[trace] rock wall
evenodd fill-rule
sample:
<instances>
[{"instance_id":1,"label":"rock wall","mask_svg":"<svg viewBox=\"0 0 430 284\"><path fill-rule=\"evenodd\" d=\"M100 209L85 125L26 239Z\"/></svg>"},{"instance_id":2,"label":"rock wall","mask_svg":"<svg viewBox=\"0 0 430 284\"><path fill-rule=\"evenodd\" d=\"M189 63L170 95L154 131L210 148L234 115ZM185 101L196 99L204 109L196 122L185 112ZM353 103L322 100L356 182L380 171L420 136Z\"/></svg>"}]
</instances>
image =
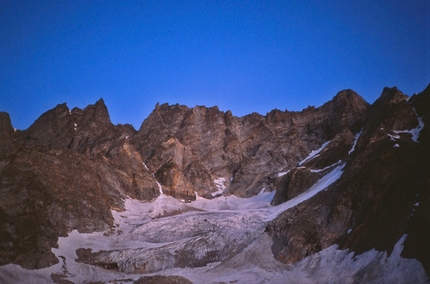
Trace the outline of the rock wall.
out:
<instances>
[{"instance_id":1,"label":"rock wall","mask_svg":"<svg viewBox=\"0 0 430 284\"><path fill-rule=\"evenodd\" d=\"M137 132L131 125L112 125L103 99L83 109L70 109L64 103L45 113L27 130L13 130L8 113L0 113L0 264L16 263L28 268L41 268L59 262L49 250L57 245L57 239L75 229L84 232L103 230L113 225L111 210L123 211L123 200L126 196L150 202L160 194L159 182L164 193L186 202L194 200L197 194L206 198L212 198L221 194L247 197L255 195L263 189L276 192L272 205L280 204L302 193L336 166L345 164L343 175L325 191L283 213L269 224L266 229L274 240L272 251L276 259L285 263L294 263L335 243L359 253L374 248L390 252L402 234L407 234L403 256L420 259L429 273L430 267L429 225L430 221L430 174L429 152L430 140L430 86L421 93L408 98L395 88L385 88L379 99L370 105L352 90L341 91L332 100L317 108L309 107L299 112L274 110L264 116L256 113L241 117L234 116L230 111L222 112L216 107L197 106L193 108L179 105L158 104Z\"/></svg>"},{"instance_id":2,"label":"rock wall","mask_svg":"<svg viewBox=\"0 0 430 284\"><path fill-rule=\"evenodd\" d=\"M346 155L346 149L337 154L346 165L342 177L327 190L302 204L285 212L269 225L268 229L274 240L272 251L277 259L285 263L294 263L337 242L341 248L348 248L360 254L373 248L390 253L402 235L408 234L402 256L420 259L426 270L430 272L430 247L425 242L430 236L428 228L429 220L429 190L430 156L429 129L426 125L430 108L430 87L410 99L395 88L385 88L380 98L371 105L364 120L363 127L353 151ZM321 155L312 159L313 165L305 162L304 167L293 170L287 175L281 178L277 194L279 201L285 201L305 182L309 179L309 173L319 161L327 159L327 155L323 151ZM335 147L339 152L342 148Z\"/></svg>"},{"instance_id":3,"label":"rock wall","mask_svg":"<svg viewBox=\"0 0 430 284\"><path fill-rule=\"evenodd\" d=\"M148 118L143 122L138 133L132 138L132 143L140 153L143 159L168 194L186 200L195 200L195 192L209 199L217 190L215 179L224 178L225 193L246 197L257 194L261 189L272 190L276 187L274 183L277 173L293 168L311 151L321 146L324 142L334 139L345 148L350 148L354 136L361 128L369 104L350 89L339 93L329 102L318 108L310 107L300 112L292 112L275 110L264 116L255 113L242 117L235 117L229 112L220 112L217 107L209 108L197 106L193 108L177 105L158 105ZM333 155L321 164L329 164L340 157Z\"/></svg>"},{"instance_id":4,"label":"rock wall","mask_svg":"<svg viewBox=\"0 0 430 284\"><path fill-rule=\"evenodd\" d=\"M145 167L139 154L127 140L137 132L129 125L112 125L105 105L100 99L95 105L91 105L83 110L77 109L70 110L64 103L45 113L27 130L14 132L8 115L3 113L0 117L1 142L0 179L1 183L0 194L0 264L16 263L28 268L39 268L48 266L58 261L50 251L51 247L55 247L59 236L66 236L73 228L83 232L103 230L113 225L112 220L111 209L122 210L124 198L128 196L142 200L151 200L160 194L155 179Z\"/></svg>"}]
</instances>

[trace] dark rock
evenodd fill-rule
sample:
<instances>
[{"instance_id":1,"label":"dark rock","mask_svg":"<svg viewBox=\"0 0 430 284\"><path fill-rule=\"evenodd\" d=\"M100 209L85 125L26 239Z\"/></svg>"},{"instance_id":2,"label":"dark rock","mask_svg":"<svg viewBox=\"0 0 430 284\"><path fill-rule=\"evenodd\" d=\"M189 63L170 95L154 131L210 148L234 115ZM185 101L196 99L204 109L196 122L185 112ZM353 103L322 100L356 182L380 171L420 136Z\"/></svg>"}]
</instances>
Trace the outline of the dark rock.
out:
<instances>
[{"instance_id":1,"label":"dark rock","mask_svg":"<svg viewBox=\"0 0 430 284\"><path fill-rule=\"evenodd\" d=\"M425 106L430 94L424 92L408 102L407 97L395 88L385 88L381 96L369 109L368 114L364 120L363 130L353 153L345 156L346 142L341 142L332 155L336 155L347 162L342 177L327 190L282 214L269 225L267 230L271 233L275 241L272 250L277 259L286 263L293 263L302 259L306 256L336 243L340 244L340 248L348 248L359 254L373 248L390 253L402 235L407 234L403 256L420 259L428 272L430 267L429 257L430 253L429 246L422 241L430 236L427 229L430 218L428 213L429 191L429 140L426 141L428 126L421 130L418 142L414 142L409 133L399 133L398 130L412 129L418 127L418 120L413 108L415 103L419 101ZM324 150L321 155L304 164L306 166L320 165L326 165ZM287 175L281 181L284 199L288 199L288 186L290 182ZM429 107L420 109L421 115L429 111ZM339 141L348 141L349 134Z\"/></svg>"},{"instance_id":2,"label":"dark rock","mask_svg":"<svg viewBox=\"0 0 430 284\"><path fill-rule=\"evenodd\" d=\"M14 141L16 138L15 132L13 127L11 123L9 114L5 112L0 112L0 157L4 157L13 153L16 149Z\"/></svg>"},{"instance_id":3,"label":"dark rock","mask_svg":"<svg viewBox=\"0 0 430 284\"><path fill-rule=\"evenodd\" d=\"M156 275L154 276L144 276L133 282L135 284L192 284L192 282L185 278L180 276L172 276Z\"/></svg>"}]
</instances>

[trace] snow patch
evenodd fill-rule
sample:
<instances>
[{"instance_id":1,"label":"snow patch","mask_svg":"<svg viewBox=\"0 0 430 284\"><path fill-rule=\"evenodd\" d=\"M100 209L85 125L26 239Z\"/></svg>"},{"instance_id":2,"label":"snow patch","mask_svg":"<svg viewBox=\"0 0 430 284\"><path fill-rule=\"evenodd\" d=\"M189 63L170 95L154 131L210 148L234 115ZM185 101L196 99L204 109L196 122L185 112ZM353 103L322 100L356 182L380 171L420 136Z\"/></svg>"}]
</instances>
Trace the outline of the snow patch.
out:
<instances>
[{"instance_id":1,"label":"snow patch","mask_svg":"<svg viewBox=\"0 0 430 284\"><path fill-rule=\"evenodd\" d=\"M311 151L311 153L303 160L297 165L300 166L306 162L314 158L319 156L319 153L332 141L328 141L324 143L319 149Z\"/></svg>"},{"instance_id":2,"label":"snow patch","mask_svg":"<svg viewBox=\"0 0 430 284\"><path fill-rule=\"evenodd\" d=\"M388 138L389 136L391 141L396 141L396 139L400 139L400 136L398 135L387 134Z\"/></svg>"},{"instance_id":3,"label":"snow patch","mask_svg":"<svg viewBox=\"0 0 430 284\"><path fill-rule=\"evenodd\" d=\"M156 182L159 189L160 194L161 195L159 196L164 195L163 190L161 185L157 180Z\"/></svg>"},{"instance_id":4,"label":"snow patch","mask_svg":"<svg viewBox=\"0 0 430 284\"><path fill-rule=\"evenodd\" d=\"M334 169L319 180L311 187L307 191L284 203L274 207L270 209L271 213L265 220L270 221L274 219L286 210L291 208L309 199L325 189L339 179L342 175L345 164L342 164Z\"/></svg>"},{"instance_id":5,"label":"snow patch","mask_svg":"<svg viewBox=\"0 0 430 284\"><path fill-rule=\"evenodd\" d=\"M404 133L408 133L412 135L411 139L415 142L418 143L419 134L424 127L424 123L422 117L419 117L414 107L413 109L417 117L418 122L418 126L416 128L408 130L393 130L392 132L396 134ZM396 136L398 137L397 139L401 138L397 135ZM391 137L391 136L389 133L388 135Z\"/></svg>"},{"instance_id":6,"label":"snow patch","mask_svg":"<svg viewBox=\"0 0 430 284\"><path fill-rule=\"evenodd\" d=\"M349 155L354 152L357 142L362 133L363 129L363 128L356 134L355 138L352 148L349 150L348 155Z\"/></svg>"},{"instance_id":7,"label":"snow patch","mask_svg":"<svg viewBox=\"0 0 430 284\"><path fill-rule=\"evenodd\" d=\"M226 179L222 177L215 179L214 182L217 189L217 191L210 194L214 197L218 195L224 194L223 193L226 187L224 183L225 183Z\"/></svg>"},{"instance_id":8,"label":"snow patch","mask_svg":"<svg viewBox=\"0 0 430 284\"><path fill-rule=\"evenodd\" d=\"M315 173L317 173L322 172L335 166L343 162L340 159L339 161L322 169L316 169L318 170L310 169L310 172Z\"/></svg>"},{"instance_id":9,"label":"snow patch","mask_svg":"<svg viewBox=\"0 0 430 284\"><path fill-rule=\"evenodd\" d=\"M417 260L402 258L400 255L403 249L403 243L408 235L403 235L395 246L393 251L389 257L387 257L387 252L380 252L373 249L362 254L354 256L354 252L350 252L347 250L339 250L337 245L330 246L320 252L307 257L301 261L289 267L291 274L286 277L289 281L283 282L300 283L399 283L427 283L428 279L426 273L421 264Z\"/></svg>"},{"instance_id":10,"label":"snow patch","mask_svg":"<svg viewBox=\"0 0 430 284\"><path fill-rule=\"evenodd\" d=\"M276 175L279 177L281 177L289 173L290 170L289 170L285 172L281 172Z\"/></svg>"},{"instance_id":11,"label":"snow patch","mask_svg":"<svg viewBox=\"0 0 430 284\"><path fill-rule=\"evenodd\" d=\"M145 169L149 171L149 169L145 163L143 162L142 164L144 165Z\"/></svg>"}]
</instances>

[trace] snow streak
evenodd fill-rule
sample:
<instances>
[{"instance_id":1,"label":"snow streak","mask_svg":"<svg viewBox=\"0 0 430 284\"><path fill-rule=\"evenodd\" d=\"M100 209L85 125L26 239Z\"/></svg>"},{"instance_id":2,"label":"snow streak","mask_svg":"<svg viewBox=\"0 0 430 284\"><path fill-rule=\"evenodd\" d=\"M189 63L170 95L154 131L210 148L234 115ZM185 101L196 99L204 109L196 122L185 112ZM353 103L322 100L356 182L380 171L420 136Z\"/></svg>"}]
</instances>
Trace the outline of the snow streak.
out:
<instances>
[{"instance_id":1,"label":"snow streak","mask_svg":"<svg viewBox=\"0 0 430 284\"><path fill-rule=\"evenodd\" d=\"M421 131L424 127L424 123L422 117L419 117L414 107L413 109L417 117L418 122L418 126L416 128L407 130L393 130L392 132L396 134L404 133L408 133L412 135L411 139L415 142L418 143L419 141L418 142L419 135ZM401 138L397 135L393 135L389 134L388 135L392 141L396 141L393 139L397 139Z\"/></svg>"},{"instance_id":2,"label":"snow streak","mask_svg":"<svg viewBox=\"0 0 430 284\"><path fill-rule=\"evenodd\" d=\"M311 151L311 153L303 160L297 165L300 166L306 162L314 158L319 156L319 153L332 141L328 141L324 143L319 149Z\"/></svg>"},{"instance_id":3,"label":"snow streak","mask_svg":"<svg viewBox=\"0 0 430 284\"><path fill-rule=\"evenodd\" d=\"M359 132L356 134L354 142L352 147L348 153L348 155L349 155L354 152L357 142L360 137L362 133L363 129L361 129L360 132Z\"/></svg>"},{"instance_id":4,"label":"snow streak","mask_svg":"<svg viewBox=\"0 0 430 284\"><path fill-rule=\"evenodd\" d=\"M311 198L321 191L325 190L329 186L339 179L343 173L343 169L346 164L342 164L334 169L323 177L305 192L286 202L270 209L271 213L266 220L269 221L274 219L286 210L291 208Z\"/></svg>"}]
</instances>

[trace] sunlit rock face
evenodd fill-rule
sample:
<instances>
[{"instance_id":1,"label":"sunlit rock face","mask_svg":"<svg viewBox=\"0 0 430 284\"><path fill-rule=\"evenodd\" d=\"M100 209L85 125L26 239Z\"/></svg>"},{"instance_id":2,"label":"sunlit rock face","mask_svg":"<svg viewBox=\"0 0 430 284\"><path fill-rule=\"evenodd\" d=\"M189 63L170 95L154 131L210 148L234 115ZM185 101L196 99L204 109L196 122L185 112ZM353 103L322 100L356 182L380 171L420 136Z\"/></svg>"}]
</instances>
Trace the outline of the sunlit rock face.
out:
<instances>
[{"instance_id":1,"label":"sunlit rock face","mask_svg":"<svg viewBox=\"0 0 430 284\"><path fill-rule=\"evenodd\" d=\"M333 155L327 155L325 160L318 160L321 165L329 165L345 157L347 150L351 147L355 134L361 129L363 120L369 105L358 95L350 89L339 93L329 102L318 108L310 107L300 112L292 112L275 110L264 116L255 113L242 117L235 117L229 112L220 112L217 107L209 108L197 106L193 108L177 105L157 105L152 114L143 122L139 131L132 141L151 171L155 173L167 194L192 201L196 196L189 189L190 187L201 196L210 198L212 193L218 191L214 180L220 177L225 178L225 192L245 197L256 195L263 187L270 191L276 187L274 183L277 173L294 167L313 149L317 148L325 141L334 140L332 148L341 148L346 151L333 150Z\"/></svg>"},{"instance_id":2,"label":"sunlit rock face","mask_svg":"<svg viewBox=\"0 0 430 284\"><path fill-rule=\"evenodd\" d=\"M284 283L285 279L300 281L294 269L313 269L309 281L318 275L310 261L320 262L327 253L352 265L348 250L363 255L353 274L339 279L373 280L388 276L380 273L375 279L366 274L366 261L377 262L380 268L394 251L392 264L402 257L419 259L420 263L398 260L404 267L424 267L429 273L430 205L430 129L430 87L410 98L395 88L385 88L380 98L370 105L352 90L341 91L332 100L317 108L309 107L299 112L274 110L264 116L256 113L236 118L230 111L222 112L216 107L169 105L158 105L137 131L130 125L112 125L103 99L83 109L70 109L64 103L43 114L28 130L15 131L7 113L0 113L0 265L14 263L30 269L47 267L37 275L59 282L66 278L72 281L111 281L132 274L129 283L147 281L181 281L185 284L193 273L184 272L185 278L177 277L179 269L200 268L193 281L201 282L211 275L221 275L227 269L231 275L242 273L245 284L249 273L276 283ZM139 278L141 274L156 273L170 271L168 278ZM225 276L221 282L241 283L238 279ZM408 273L397 279L412 279ZM262 263L249 259L262 257ZM416 279L426 278L420 271ZM85 272L81 278L78 271Z\"/></svg>"},{"instance_id":3,"label":"sunlit rock face","mask_svg":"<svg viewBox=\"0 0 430 284\"><path fill-rule=\"evenodd\" d=\"M2 146L2 159L0 163L0 178L1 182L0 201L0 263L14 262L29 268L38 268L48 266L58 261L51 252L51 247L56 246L58 236L64 236L73 229L85 232L105 229L112 226L111 208L123 209L123 199L128 196L142 200L151 200L160 194L155 179L144 166L139 154L127 141L137 132L130 126L112 126L105 104L100 100L95 105L91 105L83 110L77 109L69 110L65 104L60 105L42 115L29 129L15 133L6 115L1 115L1 139L6 141Z\"/></svg>"}]
</instances>

